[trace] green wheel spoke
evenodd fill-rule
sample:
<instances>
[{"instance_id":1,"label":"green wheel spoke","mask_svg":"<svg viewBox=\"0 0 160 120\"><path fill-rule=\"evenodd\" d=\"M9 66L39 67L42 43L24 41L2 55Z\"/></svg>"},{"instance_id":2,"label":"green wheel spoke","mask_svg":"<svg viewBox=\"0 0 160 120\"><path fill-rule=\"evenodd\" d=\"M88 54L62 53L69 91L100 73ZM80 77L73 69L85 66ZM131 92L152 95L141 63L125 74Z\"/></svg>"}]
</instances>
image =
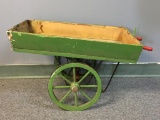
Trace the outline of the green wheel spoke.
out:
<instances>
[{"instance_id":1,"label":"green wheel spoke","mask_svg":"<svg viewBox=\"0 0 160 120\"><path fill-rule=\"evenodd\" d=\"M71 84L71 81L69 80L61 74L59 74L63 79L64 80L69 84Z\"/></svg>"},{"instance_id":2,"label":"green wheel spoke","mask_svg":"<svg viewBox=\"0 0 160 120\"><path fill-rule=\"evenodd\" d=\"M76 71L74 66L73 71L73 79L75 83L76 81Z\"/></svg>"},{"instance_id":3,"label":"green wheel spoke","mask_svg":"<svg viewBox=\"0 0 160 120\"><path fill-rule=\"evenodd\" d=\"M97 88L99 86L97 85L80 85L81 88Z\"/></svg>"},{"instance_id":4,"label":"green wheel spoke","mask_svg":"<svg viewBox=\"0 0 160 120\"><path fill-rule=\"evenodd\" d=\"M77 92L74 93L75 99L75 105L77 108L78 104L78 101Z\"/></svg>"},{"instance_id":5,"label":"green wheel spoke","mask_svg":"<svg viewBox=\"0 0 160 120\"><path fill-rule=\"evenodd\" d=\"M88 71L79 81L78 83L81 83L87 76L88 74L89 76L90 71Z\"/></svg>"},{"instance_id":6,"label":"green wheel spoke","mask_svg":"<svg viewBox=\"0 0 160 120\"><path fill-rule=\"evenodd\" d=\"M61 89L70 88L70 86L53 86L53 89Z\"/></svg>"},{"instance_id":7,"label":"green wheel spoke","mask_svg":"<svg viewBox=\"0 0 160 120\"><path fill-rule=\"evenodd\" d=\"M80 90L78 91L86 98L90 101L91 99L87 94Z\"/></svg>"},{"instance_id":8,"label":"green wheel spoke","mask_svg":"<svg viewBox=\"0 0 160 120\"><path fill-rule=\"evenodd\" d=\"M61 104L69 95L72 91L70 89L66 94L60 101Z\"/></svg>"}]
</instances>

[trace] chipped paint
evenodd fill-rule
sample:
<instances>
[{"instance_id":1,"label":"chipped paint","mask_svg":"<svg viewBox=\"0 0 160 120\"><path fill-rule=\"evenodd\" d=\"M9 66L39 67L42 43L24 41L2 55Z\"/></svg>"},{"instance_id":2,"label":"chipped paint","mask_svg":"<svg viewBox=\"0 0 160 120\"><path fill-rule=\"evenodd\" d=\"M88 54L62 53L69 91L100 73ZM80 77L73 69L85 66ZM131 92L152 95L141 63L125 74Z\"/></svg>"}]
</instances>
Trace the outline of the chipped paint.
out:
<instances>
[{"instance_id":1,"label":"chipped paint","mask_svg":"<svg viewBox=\"0 0 160 120\"><path fill-rule=\"evenodd\" d=\"M8 38L11 42L12 40L12 36L11 32L7 32L8 36Z\"/></svg>"},{"instance_id":2,"label":"chipped paint","mask_svg":"<svg viewBox=\"0 0 160 120\"><path fill-rule=\"evenodd\" d=\"M13 51L13 46L11 46L11 50Z\"/></svg>"},{"instance_id":3,"label":"chipped paint","mask_svg":"<svg viewBox=\"0 0 160 120\"><path fill-rule=\"evenodd\" d=\"M19 36L21 36L21 33L18 33Z\"/></svg>"}]
</instances>

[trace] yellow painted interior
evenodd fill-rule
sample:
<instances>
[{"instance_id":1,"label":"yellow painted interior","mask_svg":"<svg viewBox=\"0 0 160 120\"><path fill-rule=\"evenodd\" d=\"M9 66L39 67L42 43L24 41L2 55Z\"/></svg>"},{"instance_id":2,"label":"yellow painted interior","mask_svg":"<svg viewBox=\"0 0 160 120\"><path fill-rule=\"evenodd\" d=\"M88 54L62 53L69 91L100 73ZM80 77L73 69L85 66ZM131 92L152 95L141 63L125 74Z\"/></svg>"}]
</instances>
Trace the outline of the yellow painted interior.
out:
<instances>
[{"instance_id":1,"label":"yellow painted interior","mask_svg":"<svg viewBox=\"0 0 160 120\"><path fill-rule=\"evenodd\" d=\"M53 22L48 21L32 20L28 20L24 22L13 28L13 30L21 32L26 32L40 34L52 36L56 36L65 37L75 38L99 41L108 42L112 42L128 44L140 44L140 42L131 35L128 31L128 30L122 27L103 26L92 25L80 24L71 23Z\"/></svg>"}]
</instances>

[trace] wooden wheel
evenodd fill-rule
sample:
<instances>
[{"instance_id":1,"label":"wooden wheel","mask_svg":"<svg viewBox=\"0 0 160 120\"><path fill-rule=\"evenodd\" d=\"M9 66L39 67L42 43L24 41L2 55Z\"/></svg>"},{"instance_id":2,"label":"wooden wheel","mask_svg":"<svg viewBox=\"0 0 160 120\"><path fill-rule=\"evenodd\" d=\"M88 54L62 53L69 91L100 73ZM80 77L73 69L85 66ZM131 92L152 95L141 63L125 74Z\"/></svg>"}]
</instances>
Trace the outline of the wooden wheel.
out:
<instances>
[{"instance_id":1,"label":"wooden wheel","mask_svg":"<svg viewBox=\"0 0 160 120\"><path fill-rule=\"evenodd\" d=\"M93 105L99 98L101 94L102 87L100 78L96 71L87 65L86 64L76 63L68 63L70 64L65 64L61 66L57 69L55 70L50 79L48 84L48 88L49 94L53 102L63 109L73 111L77 111L86 109ZM85 83L86 79L91 75L93 75L95 78L95 82L91 83L93 84L88 85ZM81 75L77 81L76 74L76 69L84 69L84 71L85 73ZM70 77L66 77L66 76L61 73L63 73L62 70L72 69L72 73ZM91 89L94 89L94 91L87 91Z\"/></svg>"}]
</instances>

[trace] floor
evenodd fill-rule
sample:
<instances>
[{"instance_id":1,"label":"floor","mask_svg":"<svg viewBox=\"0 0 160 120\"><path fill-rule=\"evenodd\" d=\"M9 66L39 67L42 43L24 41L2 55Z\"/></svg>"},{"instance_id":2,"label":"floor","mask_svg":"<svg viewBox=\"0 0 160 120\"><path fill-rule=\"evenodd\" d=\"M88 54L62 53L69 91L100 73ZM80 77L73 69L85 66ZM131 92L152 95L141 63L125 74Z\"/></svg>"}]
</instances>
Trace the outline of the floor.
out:
<instances>
[{"instance_id":1,"label":"floor","mask_svg":"<svg viewBox=\"0 0 160 120\"><path fill-rule=\"evenodd\" d=\"M107 92L103 93L97 103L90 108L84 111L78 111L74 112L68 111L63 110L58 107L51 101L49 96L47 87L48 79L0 79L0 120L59 120L116 120L160 120L160 78L114 78ZM107 78L103 79L103 86L107 82Z\"/></svg>"}]
</instances>

